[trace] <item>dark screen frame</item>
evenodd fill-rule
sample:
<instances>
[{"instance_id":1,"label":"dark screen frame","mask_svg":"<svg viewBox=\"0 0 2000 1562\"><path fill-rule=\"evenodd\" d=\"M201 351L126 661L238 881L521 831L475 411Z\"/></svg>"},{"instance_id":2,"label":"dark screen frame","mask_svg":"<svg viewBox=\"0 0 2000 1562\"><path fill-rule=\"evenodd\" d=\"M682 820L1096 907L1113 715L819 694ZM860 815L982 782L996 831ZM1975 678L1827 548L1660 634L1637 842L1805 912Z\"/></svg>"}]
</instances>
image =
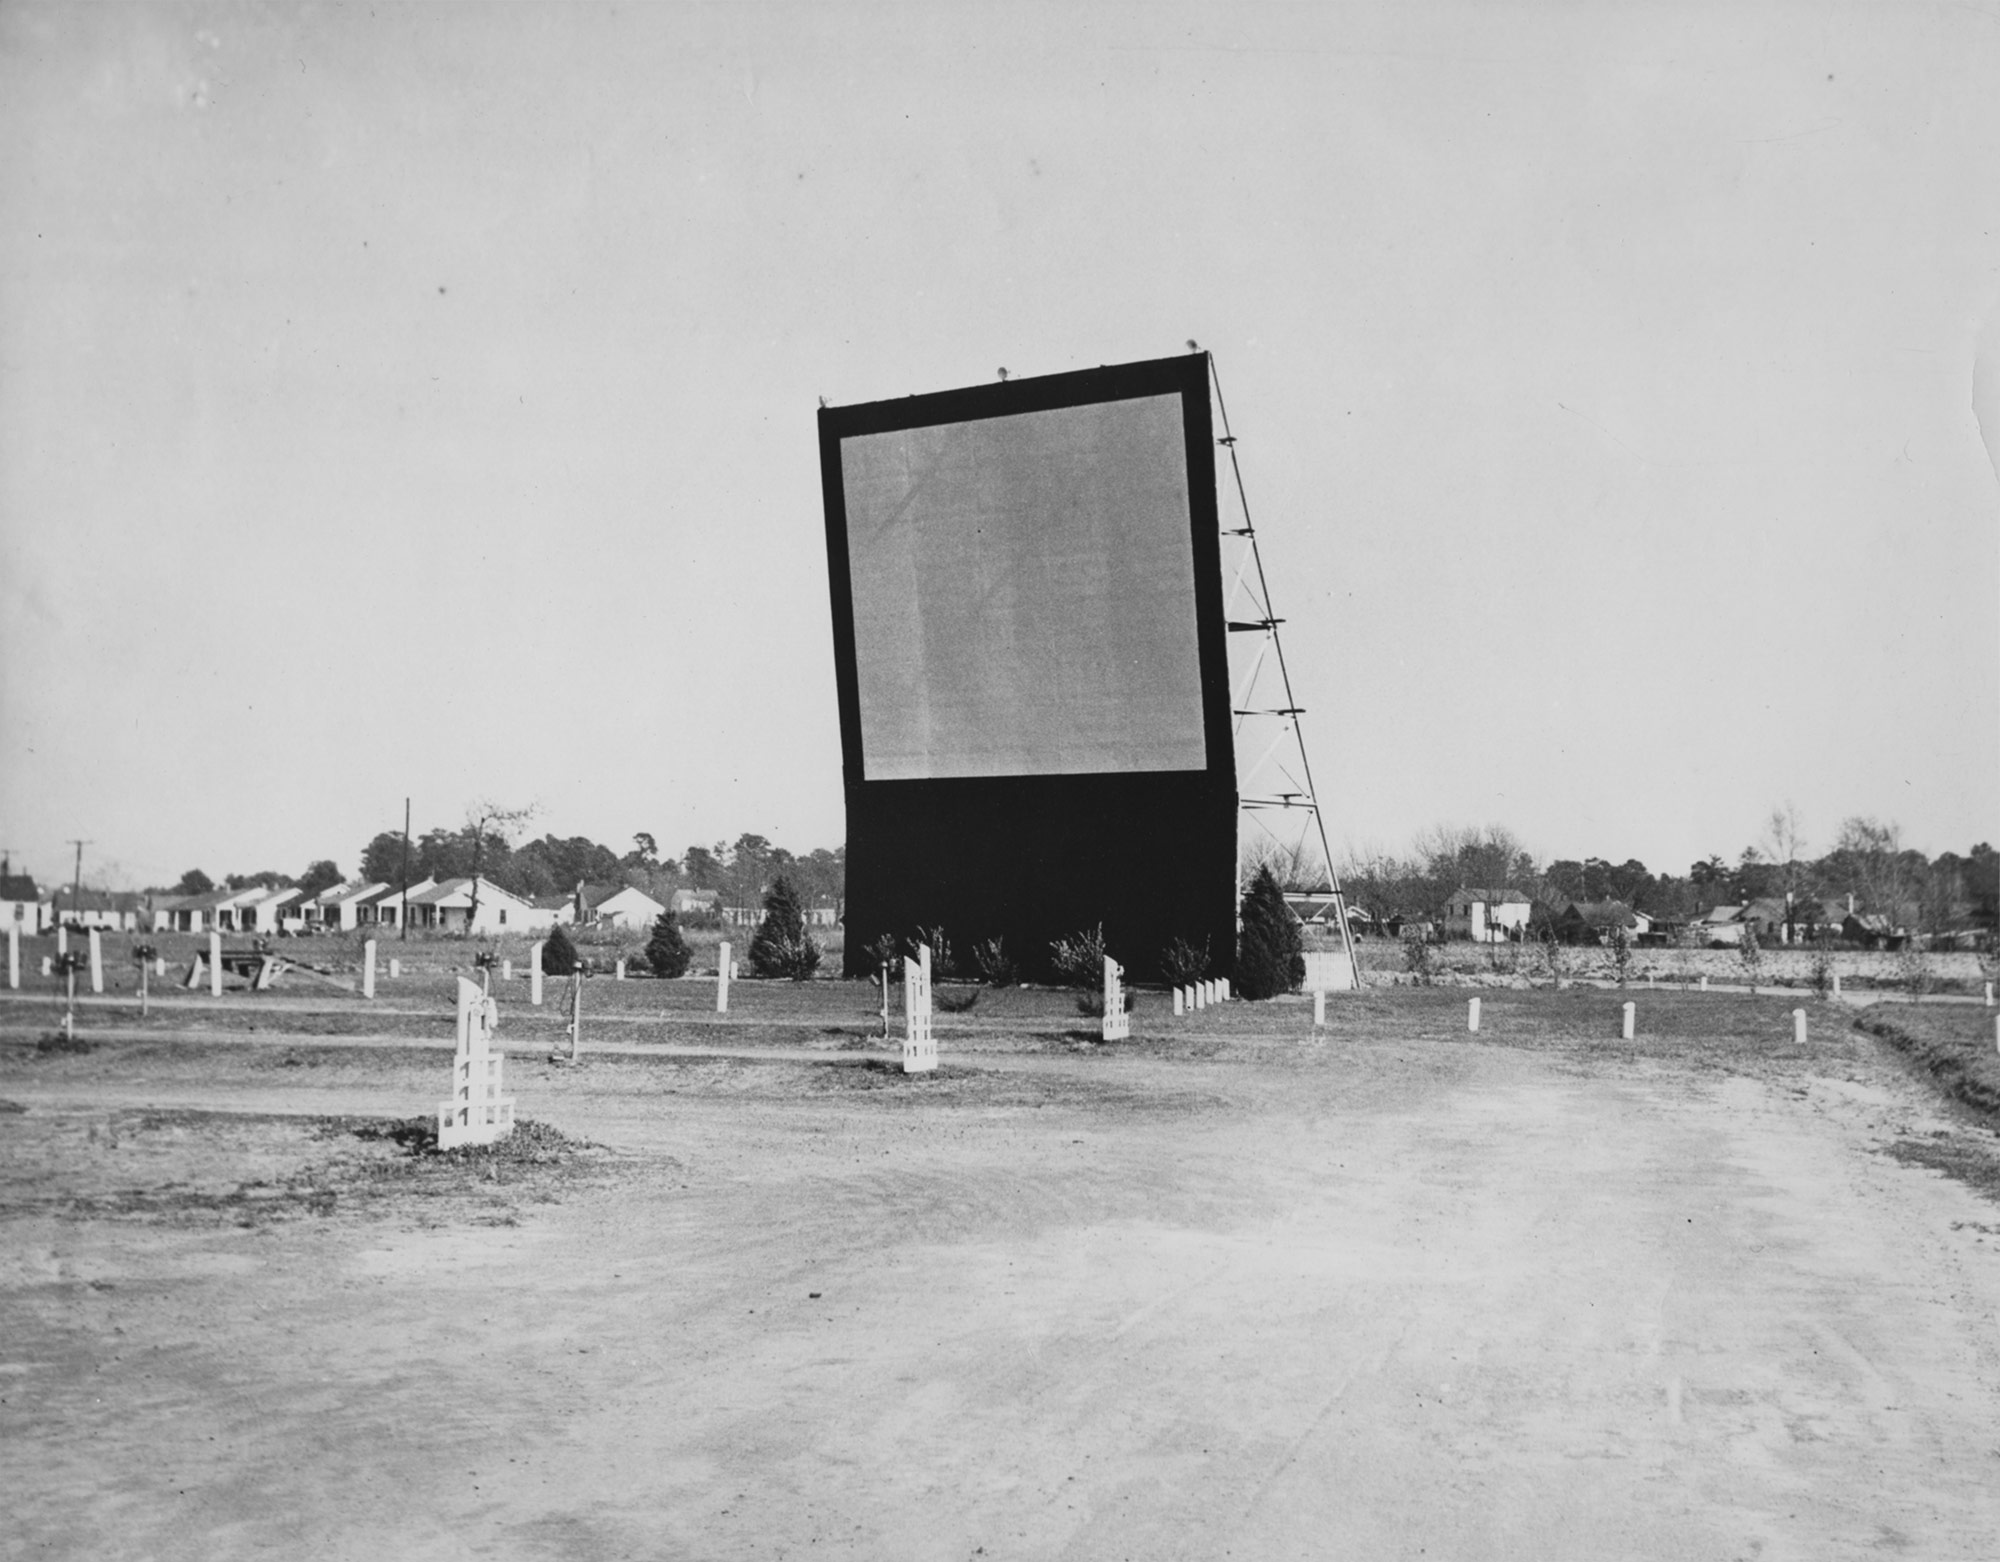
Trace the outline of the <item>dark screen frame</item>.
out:
<instances>
[{"instance_id":1,"label":"dark screen frame","mask_svg":"<svg viewBox=\"0 0 2000 1562\"><path fill-rule=\"evenodd\" d=\"M905 939L921 928L943 928L960 963L968 963L975 944L999 937L1027 977L1050 975L1048 943L1102 924L1108 949L1136 980L1153 979L1169 942L1207 943L1218 975L1233 964L1237 801L1208 354L1173 357L819 410L818 423L847 821L847 893L844 969L851 976L873 972L869 946L884 934ZM1186 453L1197 647L1206 766L1200 770L867 780L841 447L847 438L1129 399L1179 394Z\"/></svg>"}]
</instances>

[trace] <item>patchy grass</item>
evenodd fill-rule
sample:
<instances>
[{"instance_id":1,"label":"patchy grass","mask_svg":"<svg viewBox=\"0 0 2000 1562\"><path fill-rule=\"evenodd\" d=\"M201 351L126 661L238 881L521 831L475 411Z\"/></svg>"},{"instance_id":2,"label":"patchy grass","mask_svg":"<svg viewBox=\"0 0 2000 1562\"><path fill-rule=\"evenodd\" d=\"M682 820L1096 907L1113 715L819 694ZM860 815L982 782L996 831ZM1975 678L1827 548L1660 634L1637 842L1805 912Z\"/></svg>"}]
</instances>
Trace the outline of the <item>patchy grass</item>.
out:
<instances>
[{"instance_id":1,"label":"patchy grass","mask_svg":"<svg viewBox=\"0 0 2000 1562\"><path fill-rule=\"evenodd\" d=\"M512 1135L491 1145L438 1151L434 1119L353 1119L179 1108L84 1114L32 1111L15 1121L9 1162L0 1171L0 1216L36 1213L71 1219L125 1218L168 1223L251 1225L344 1213L411 1215L434 1222L512 1223L518 1204L552 1202L573 1185L599 1174L606 1158L600 1148L531 1119L519 1121Z\"/></svg>"},{"instance_id":2,"label":"patchy grass","mask_svg":"<svg viewBox=\"0 0 2000 1562\"><path fill-rule=\"evenodd\" d=\"M1899 1140L1884 1147L1882 1153L1904 1163L1928 1167L1966 1185L1987 1199L2000 1202L2000 1158L1991 1142L1962 1133L1941 1131L1927 1138Z\"/></svg>"},{"instance_id":3,"label":"patchy grass","mask_svg":"<svg viewBox=\"0 0 2000 1562\"><path fill-rule=\"evenodd\" d=\"M1887 1044L1928 1077L1950 1099L1976 1116L1986 1126L2000 1130L2000 1051L1995 1048L1992 1011L1962 1007L1881 1005L1859 1012L1854 1024Z\"/></svg>"},{"instance_id":4,"label":"patchy grass","mask_svg":"<svg viewBox=\"0 0 2000 1562\"><path fill-rule=\"evenodd\" d=\"M1505 1046L1561 1054L1582 1066L1618 1059L1676 1062L1706 1071L1768 1073L1856 1061L1873 1047L1851 1027L1852 1011L1789 997L1572 987L1561 991L1489 990L1481 993L1481 1025L1477 1035L1467 1031L1467 994L1445 990L1370 991L1328 999L1328 1025L1317 1034L1330 1042L1363 1041ZM1801 1005L1809 1009L1808 1040L1803 1048L1795 1040L1791 1011ZM1621 1038L1622 1004L1635 1004L1636 1036L1629 1042ZM1222 1013L1266 1005L1229 1005ZM1207 1022L1219 1011L1211 1010L1199 1018Z\"/></svg>"}]
</instances>

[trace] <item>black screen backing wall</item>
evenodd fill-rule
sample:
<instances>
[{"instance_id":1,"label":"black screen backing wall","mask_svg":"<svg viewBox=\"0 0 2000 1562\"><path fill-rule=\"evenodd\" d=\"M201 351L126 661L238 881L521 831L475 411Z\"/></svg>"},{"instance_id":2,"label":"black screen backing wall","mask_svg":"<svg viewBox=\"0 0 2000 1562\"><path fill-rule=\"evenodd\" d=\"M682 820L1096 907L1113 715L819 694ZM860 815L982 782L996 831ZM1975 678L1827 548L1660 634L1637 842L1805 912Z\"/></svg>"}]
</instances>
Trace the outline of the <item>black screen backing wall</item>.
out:
<instances>
[{"instance_id":1,"label":"black screen backing wall","mask_svg":"<svg viewBox=\"0 0 2000 1562\"><path fill-rule=\"evenodd\" d=\"M1110 952L1136 977L1152 976L1170 939L1207 940L1221 970L1233 954L1236 804L1206 355L1193 355L820 411L819 422L847 803L846 970L864 973L875 937L942 926L960 960L995 936L1029 975L1046 973L1049 941L1103 923Z\"/></svg>"}]
</instances>

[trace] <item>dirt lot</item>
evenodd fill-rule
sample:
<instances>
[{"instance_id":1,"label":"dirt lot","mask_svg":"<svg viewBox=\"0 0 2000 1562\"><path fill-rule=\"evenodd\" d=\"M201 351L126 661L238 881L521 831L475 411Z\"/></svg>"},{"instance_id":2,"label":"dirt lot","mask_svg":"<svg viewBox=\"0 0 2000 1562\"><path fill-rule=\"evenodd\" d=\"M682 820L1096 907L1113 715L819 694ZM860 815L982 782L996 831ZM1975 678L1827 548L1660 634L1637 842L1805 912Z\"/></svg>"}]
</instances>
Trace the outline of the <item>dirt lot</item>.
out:
<instances>
[{"instance_id":1,"label":"dirt lot","mask_svg":"<svg viewBox=\"0 0 2000 1562\"><path fill-rule=\"evenodd\" d=\"M44 1052L45 998L0 1004L0 1553L26 1557L1650 1558L1992 1557L2000 1524L2000 1139L1937 1081L1989 1069L1992 1018L1975 1007L1913 1009L1909 1030L1870 1035L1821 1004L1806 1048L1793 1046L1789 999L1641 992L1639 1039L1619 1042L1616 993L1490 992L1474 1038L1459 994L1411 990L1341 999L1318 1039L1303 1001L1231 1006L1180 1022L1143 996L1131 1045L1097 1046L1066 994L1008 991L941 1022L943 1073L909 1081L883 1062L863 987L740 985L723 1020L698 984L592 984L590 1053L575 1070L544 1062L557 1022L506 999L509 1086L537 1130L512 1154L462 1160L413 1153L401 1122L432 1108L448 1076L448 983L426 976L365 1005L337 994L165 1000L143 1024L127 1001L82 1010L87 1052Z\"/></svg>"}]
</instances>

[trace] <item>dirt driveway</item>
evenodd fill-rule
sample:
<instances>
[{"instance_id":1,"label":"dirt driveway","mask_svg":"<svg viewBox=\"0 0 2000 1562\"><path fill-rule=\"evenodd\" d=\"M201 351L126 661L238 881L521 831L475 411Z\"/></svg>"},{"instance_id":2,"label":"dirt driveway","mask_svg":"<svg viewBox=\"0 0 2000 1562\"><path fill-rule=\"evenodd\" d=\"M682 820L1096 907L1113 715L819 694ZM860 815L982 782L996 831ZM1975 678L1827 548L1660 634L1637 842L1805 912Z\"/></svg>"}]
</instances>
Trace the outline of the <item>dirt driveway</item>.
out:
<instances>
[{"instance_id":1,"label":"dirt driveway","mask_svg":"<svg viewBox=\"0 0 2000 1562\"><path fill-rule=\"evenodd\" d=\"M106 1047L81 1058L0 1057L0 1191L0 1554L76 1558L1591 1558L1992 1558L2000 1532L2000 1206L1878 1150L1896 1141L1994 1138L1951 1117L1869 1039L1843 1030L1811 1055L1740 1058L1579 1042L1530 999L1489 1002L1486 1037L1463 1036L1462 1006L1411 993L1351 1014L1313 1044L1300 1006L1259 1006L1110 1054L1049 1029L969 1031L944 1079L913 1086L842 1041L818 1056L607 1055L566 1073L523 1054L508 1065L523 1113L605 1146L570 1182L466 1187L443 1199L333 1197L327 1126L265 1113L412 1115L442 1093L443 1055L350 1048L327 1036ZM1784 1010L1725 998L1704 1012L1778 1034Z\"/></svg>"}]
</instances>

